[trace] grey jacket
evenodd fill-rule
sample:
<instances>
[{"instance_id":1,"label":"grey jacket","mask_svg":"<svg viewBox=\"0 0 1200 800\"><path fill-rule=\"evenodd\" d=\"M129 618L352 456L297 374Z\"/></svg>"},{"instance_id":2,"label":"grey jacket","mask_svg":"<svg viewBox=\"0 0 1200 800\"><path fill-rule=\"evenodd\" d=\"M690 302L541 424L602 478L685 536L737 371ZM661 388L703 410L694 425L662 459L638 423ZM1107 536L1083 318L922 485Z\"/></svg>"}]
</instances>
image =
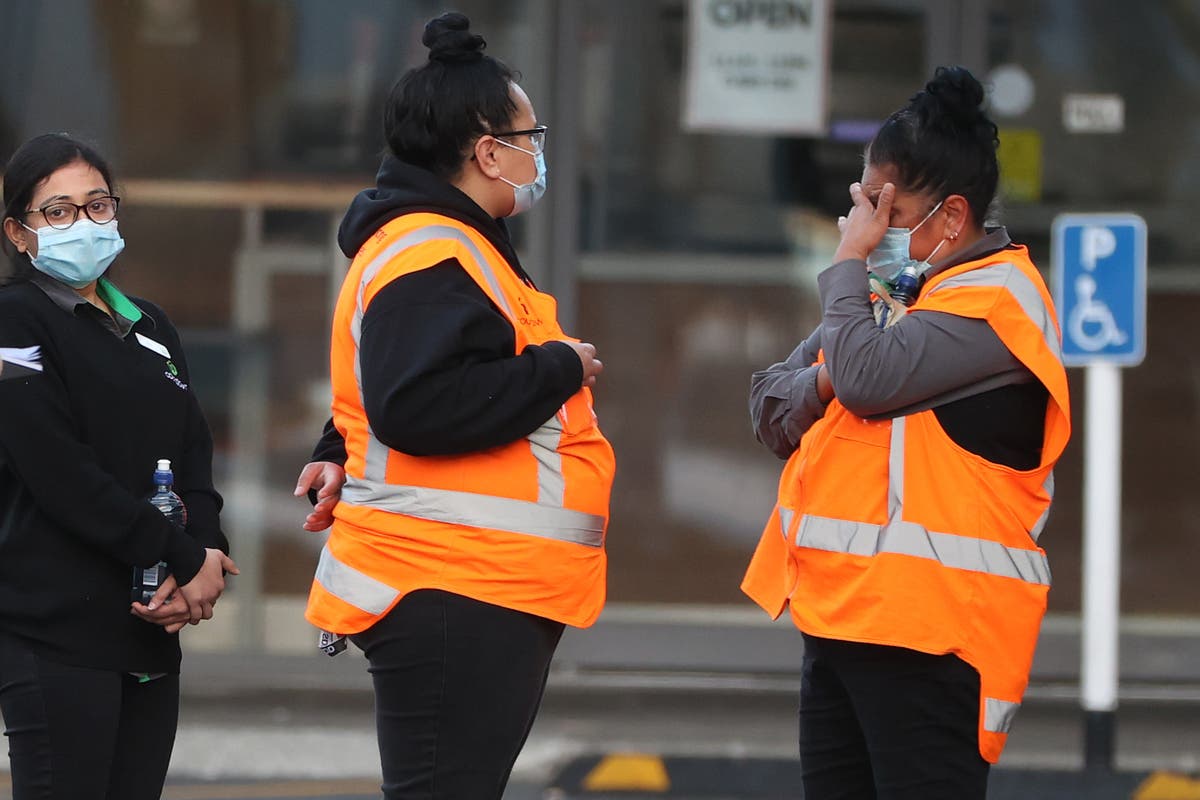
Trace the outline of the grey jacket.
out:
<instances>
[{"instance_id":1,"label":"grey jacket","mask_svg":"<svg viewBox=\"0 0 1200 800\"><path fill-rule=\"evenodd\" d=\"M1006 385L1034 381L1034 376L1012 355L986 321L936 311L907 315L889 328L879 329L872 311L865 262L849 259L829 267L817 277L823 315L822 323L784 360L752 375L749 406L756 437L779 458L788 459L809 427L824 414L827 405L818 400L816 355L823 348L827 370L838 399L850 412L867 419L886 419L913 413ZM1011 241L1005 229L997 228L948 263L938 265L925 273L927 279L951 267L1008 246Z\"/></svg>"}]
</instances>

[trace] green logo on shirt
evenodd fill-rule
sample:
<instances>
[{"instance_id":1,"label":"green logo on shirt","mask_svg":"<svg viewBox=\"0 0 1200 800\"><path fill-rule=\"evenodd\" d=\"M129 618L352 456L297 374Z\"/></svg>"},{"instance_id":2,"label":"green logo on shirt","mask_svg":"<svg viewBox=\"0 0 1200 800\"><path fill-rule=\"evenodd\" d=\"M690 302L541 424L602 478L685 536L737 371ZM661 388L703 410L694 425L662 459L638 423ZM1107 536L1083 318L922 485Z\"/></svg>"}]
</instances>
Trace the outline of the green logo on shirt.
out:
<instances>
[{"instance_id":1,"label":"green logo on shirt","mask_svg":"<svg viewBox=\"0 0 1200 800\"><path fill-rule=\"evenodd\" d=\"M176 376L177 377L179 373L177 368L171 360L167 360L167 366L172 376Z\"/></svg>"}]
</instances>

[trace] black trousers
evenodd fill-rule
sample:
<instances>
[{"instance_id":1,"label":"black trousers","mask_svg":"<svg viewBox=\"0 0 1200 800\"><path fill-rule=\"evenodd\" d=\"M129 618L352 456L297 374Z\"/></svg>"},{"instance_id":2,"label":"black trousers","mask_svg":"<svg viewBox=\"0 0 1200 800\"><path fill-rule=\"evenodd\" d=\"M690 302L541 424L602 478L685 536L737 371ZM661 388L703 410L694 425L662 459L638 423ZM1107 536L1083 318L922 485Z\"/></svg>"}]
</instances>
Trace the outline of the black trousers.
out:
<instances>
[{"instance_id":1,"label":"black trousers","mask_svg":"<svg viewBox=\"0 0 1200 800\"><path fill-rule=\"evenodd\" d=\"M365 651L374 684L377 727L385 800L500 800L515 761L524 744L539 707L550 663L564 626L560 623L442 591L422 590L406 595L388 615L352 640Z\"/></svg>"},{"instance_id":2,"label":"black trousers","mask_svg":"<svg viewBox=\"0 0 1200 800\"><path fill-rule=\"evenodd\" d=\"M58 664L38 656L22 640L0 632L0 707L9 744L13 800L156 800L160 797L174 743L179 707L179 676L169 675L142 684L129 674Z\"/></svg>"},{"instance_id":3,"label":"black trousers","mask_svg":"<svg viewBox=\"0 0 1200 800\"><path fill-rule=\"evenodd\" d=\"M989 763L979 754L978 730L980 681L977 671L954 655L936 656L902 648L831 640L805 635L799 720L801 767L805 800L980 800L986 796Z\"/></svg>"}]
</instances>

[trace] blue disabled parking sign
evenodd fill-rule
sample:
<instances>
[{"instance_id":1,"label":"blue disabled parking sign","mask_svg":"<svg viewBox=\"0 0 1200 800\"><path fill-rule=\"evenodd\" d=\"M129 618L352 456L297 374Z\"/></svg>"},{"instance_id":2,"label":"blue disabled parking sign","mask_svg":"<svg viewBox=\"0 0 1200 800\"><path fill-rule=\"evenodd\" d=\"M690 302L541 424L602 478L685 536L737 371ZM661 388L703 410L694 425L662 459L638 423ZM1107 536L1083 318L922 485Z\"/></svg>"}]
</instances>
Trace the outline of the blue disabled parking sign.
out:
<instances>
[{"instance_id":1,"label":"blue disabled parking sign","mask_svg":"<svg viewBox=\"0 0 1200 800\"><path fill-rule=\"evenodd\" d=\"M1055 218L1052 228L1052 287L1063 337L1063 360L1068 367L1102 363L1133 367L1144 359L1146 342L1146 226L1142 217L1132 214L1063 214Z\"/></svg>"}]
</instances>

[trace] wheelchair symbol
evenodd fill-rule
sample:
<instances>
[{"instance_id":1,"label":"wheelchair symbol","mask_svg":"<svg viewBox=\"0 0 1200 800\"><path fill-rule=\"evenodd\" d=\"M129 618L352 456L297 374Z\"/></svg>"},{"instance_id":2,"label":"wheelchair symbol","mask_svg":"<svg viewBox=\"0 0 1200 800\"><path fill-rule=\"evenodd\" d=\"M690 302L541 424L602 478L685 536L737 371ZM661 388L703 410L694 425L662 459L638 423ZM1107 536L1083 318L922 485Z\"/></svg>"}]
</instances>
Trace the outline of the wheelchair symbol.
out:
<instances>
[{"instance_id":1,"label":"wheelchair symbol","mask_svg":"<svg viewBox=\"0 0 1200 800\"><path fill-rule=\"evenodd\" d=\"M1110 308L1104 303L1095 298L1097 283L1091 275L1086 273L1078 276L1075 281L1076 300L1068 321L1068 325L1073 342L1084 351L1095 352L1110 346L1120 346L1128 342L1128 335L1119 329Z\"/></svg>"}]
</instances>

